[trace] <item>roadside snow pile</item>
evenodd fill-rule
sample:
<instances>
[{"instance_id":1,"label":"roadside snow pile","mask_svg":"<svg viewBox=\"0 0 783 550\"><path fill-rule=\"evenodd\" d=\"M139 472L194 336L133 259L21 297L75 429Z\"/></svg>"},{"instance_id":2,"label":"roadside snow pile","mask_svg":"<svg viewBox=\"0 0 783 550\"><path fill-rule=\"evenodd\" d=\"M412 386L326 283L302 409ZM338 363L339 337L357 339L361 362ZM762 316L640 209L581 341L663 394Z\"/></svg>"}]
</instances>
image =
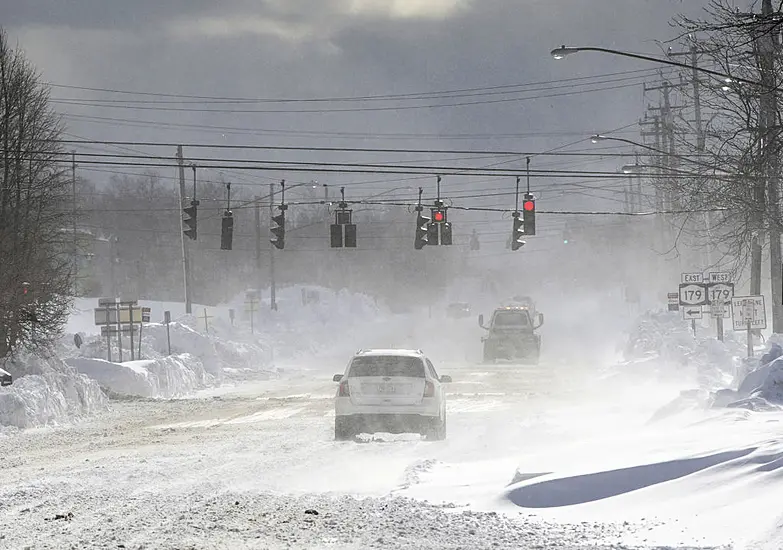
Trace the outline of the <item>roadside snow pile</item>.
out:
<instances>
[{"instance_id":1,"label":"roadside snow pile","mask_svg":"<svg viewBox=\"0 0 783 550\"><path fill-rule=\"evenodd\" d=\"M219 305L223 309L234 309L236 316L234 327L224 318L218 319L214 326L217 335L226 338L242 329L246 336L245 343L250 335L250 315L247 305L247 295L253 293L260 298L254 308L253 329L256 335L253 341L262 343L276 359L291 359L319 354L332 349L337 344L350 342L350 353L363 346L360 338L355 337L357 333L369 330L374 323L388 316L388 311L380 307L371 296L317 286L297 286L278 288L276 294L277 311L272 310L268 299L269 289L251 290L237 296L227 304Z\"/></svg>"},{"instance_id":2,"label":"roadside snow pile","mask_svg":"<svg viewBox=\"0 0 783 550\"><path fill-rule=\"evenodd\" d=\"M92 414L106 407L107 401L97 382L79 373L56 357L46 358L27 354L8 360L3 367L14 376L14 384L0 389L0 426L13 426L19 428L35 427L60 422L84 415Z\"/></svg>"},{"instance_id":3,"label":"roadside snow pile","mask_svg":"<svg viewBox=\"0 0 783 550\"><path fill-rule=\"evenodd\" d=\"M156 359L114 363L99 359L75 358L66 361L69 366L97 381L101 386L117 394L145 397L160 397L164 398L181 397L211 384L213 376L206 373L201 362L197 357L186 354Z\"/></svg>"},{"instance_id":4,"label":"roadside snow pile","mask_svg":"<svg viewBox=\"0 0 783 550\"><path fill-rule=\"evenodd\" d=\"M638 369L662 378L688 380L704 390L713 390L733 385L741 365L742 343L737 340L732 332L727 333L723 343L710 336L694 335L687 321L683 321L678 313L665 311L647 312L640 318L629 336L624 352L626 362L621 365L623 369Z\"/></svg>"}]
</instances>

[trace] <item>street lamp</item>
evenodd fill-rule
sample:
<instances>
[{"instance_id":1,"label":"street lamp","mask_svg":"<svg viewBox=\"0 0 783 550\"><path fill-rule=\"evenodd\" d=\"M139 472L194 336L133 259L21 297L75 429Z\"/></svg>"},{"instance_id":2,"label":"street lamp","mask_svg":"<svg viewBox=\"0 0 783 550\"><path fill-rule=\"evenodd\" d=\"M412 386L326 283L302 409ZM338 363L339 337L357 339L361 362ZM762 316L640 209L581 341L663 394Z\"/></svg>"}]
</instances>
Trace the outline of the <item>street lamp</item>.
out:
<instances>
[{"instance_id":1,"label":"street lamp","mask_svg":"<svg viewBox=\"0 0 783 550\"><path fill-rule=\"evenodd\" d=\"M728 75L723 73L700 67L674 61L667 59L648 56L599 47L569 47L562 45L561 47L553 49L550 53L555 60L561 60L568 56L578 52L589 51L605 53L668 65L689 69L704 73L719 78L727 84L731 82L741 82L758 86L767 87L762 83Z\"/></svg>"}]
</instances>

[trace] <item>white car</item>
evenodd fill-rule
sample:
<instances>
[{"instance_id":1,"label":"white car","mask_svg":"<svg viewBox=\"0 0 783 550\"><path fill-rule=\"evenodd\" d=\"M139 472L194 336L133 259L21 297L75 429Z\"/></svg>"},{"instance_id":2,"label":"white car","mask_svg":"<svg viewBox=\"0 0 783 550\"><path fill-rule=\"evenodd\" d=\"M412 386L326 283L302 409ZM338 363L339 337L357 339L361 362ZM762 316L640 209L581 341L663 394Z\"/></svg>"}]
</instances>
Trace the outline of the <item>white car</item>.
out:
<instances>
[{"instance_id":1,"label":"white car","mask_svg":"<svg viewBox=\"0 0 783 550\"><path fill-rule=\"evenodd\" d=\"M431 361L419 350L389 349L360 350L352 358L343 374L336 374L332 380L340 383L335 398L335 440L352 439L356 434L381 432L396 433L420 433L430 440L441 440L446 438L446 400L442 383L451 382L451 377L438 375Z\"/></svg>"}]
</instances>

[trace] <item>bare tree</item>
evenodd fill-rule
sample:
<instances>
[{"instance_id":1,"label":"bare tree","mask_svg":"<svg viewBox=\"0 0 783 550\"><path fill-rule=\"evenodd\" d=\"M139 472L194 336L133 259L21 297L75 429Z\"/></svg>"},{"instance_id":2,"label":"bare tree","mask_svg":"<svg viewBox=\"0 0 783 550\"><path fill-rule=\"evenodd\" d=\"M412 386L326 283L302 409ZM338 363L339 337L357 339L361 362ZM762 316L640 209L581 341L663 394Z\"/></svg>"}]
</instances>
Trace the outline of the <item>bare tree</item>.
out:
<instances>
[{"instance_id":1,"label":"bare tree","mask_svg":"<svg viewBox=\"0 0 783 550\"><path fill-rule=\"evenodd\" d=\"M0 358L21 347L35 349L49 345L59 336L68 316L73 284L73 243L70 186L58 141L62 128L59 118L49 107L48 90L40 84L38 75L19 49L10 46L5 32L0 28L0 146L2 150L0 161L0 303Z\"/></svg>"}]
</instances>

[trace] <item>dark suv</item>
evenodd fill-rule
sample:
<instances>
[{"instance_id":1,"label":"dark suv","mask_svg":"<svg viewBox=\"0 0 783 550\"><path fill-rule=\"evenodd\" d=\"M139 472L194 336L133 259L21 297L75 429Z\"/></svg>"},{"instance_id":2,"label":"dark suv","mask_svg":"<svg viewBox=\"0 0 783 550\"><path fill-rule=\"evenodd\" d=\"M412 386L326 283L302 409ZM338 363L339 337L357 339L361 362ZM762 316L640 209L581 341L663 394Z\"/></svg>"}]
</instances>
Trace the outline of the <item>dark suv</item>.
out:
<instances>
[{"instance_id":1,"label":"dark suv","mask_svg":"<svg viewBox=\"0 0 783 550\"><path fill-rule=\"evenodd\" d=\"M493 363L500 358L511 361L520 360L525 363L537 364L539 360L541 340L539 335L534 332L544 324L544 317L542 313L535 314L535 320L527 307L505 307L494 310L489 326L485 326L483 315L479 315L479 325L489 332L482 340L483 344L483 359L485 363Z\"/></svg>"}]
</instances>

